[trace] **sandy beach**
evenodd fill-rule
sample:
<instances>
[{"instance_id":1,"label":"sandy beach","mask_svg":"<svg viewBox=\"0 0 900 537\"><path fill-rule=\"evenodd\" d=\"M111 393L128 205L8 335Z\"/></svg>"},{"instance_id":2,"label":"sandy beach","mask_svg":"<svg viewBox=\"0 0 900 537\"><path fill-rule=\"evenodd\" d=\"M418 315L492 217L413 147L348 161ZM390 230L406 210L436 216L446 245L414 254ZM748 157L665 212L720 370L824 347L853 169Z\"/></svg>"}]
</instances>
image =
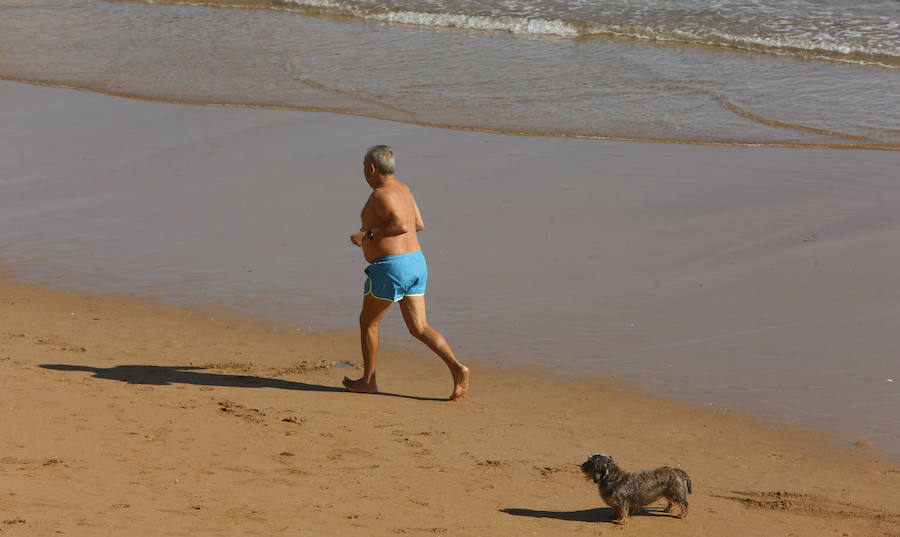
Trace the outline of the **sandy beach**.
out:
<instances>
[{"instance_id":1,"label":"sandy beach","mask_svg":"<svg viewBox=\"0 0 900 537\"><path fill-rule=\"evenodd\" d=\"M312 335L272 331L251 321L217 317L209 311L179 310L136 300L48 291L31 285L2 283L0 287L0 362L3 435L0 441L0 532L4 535L366 535L503 535L842 536L900 536L900 464L880 458L867 448L836 449L831 436L764 424L747 416L719 413L649 396L597 379L561 383L527 370L473 365L473 390L463 401L443 401L451 386L441 362L415 349L384 352L379 375L384 395L357 395L338 389L341 376L354 369L333 366L355 356L354 336L340 333ZM693 482L689 516L682 521L650 508L622 527L608 523L610 511L576 467L590 452L602 450L613 455L627 469L677 464L689 472Z\"/></svg>"},{"instance_id":2,"label":"sandy beach","mask_svg":"<svg viewBox=\"0 0 900 537\"><path fill-rule=\"evenodd\" d=\"M68 90L0 81L0 260L5 266L0 288L0 535L446 535L899 536L900 526L896 348L900 343L897 264L900 247L900 189L895 183L895 152L689 146L502 136L443 130L348 116L146 102ZM359 167L363 148L379 141L402 147L400 166L415 191L427 224L421 238L430 264L429 317L473 370L471 393L450 404L451 381L441 361L409 343L396 311L386 322L378 375L382 395L349 394L339 387L342 376L359 373L357 318L364 262L347 240L366 194ZM620 528L577 466L592 452L608 452L629 471L676 464L692 475L691 514L682 521L651 508Z\"/></svg>"}]
</instances>

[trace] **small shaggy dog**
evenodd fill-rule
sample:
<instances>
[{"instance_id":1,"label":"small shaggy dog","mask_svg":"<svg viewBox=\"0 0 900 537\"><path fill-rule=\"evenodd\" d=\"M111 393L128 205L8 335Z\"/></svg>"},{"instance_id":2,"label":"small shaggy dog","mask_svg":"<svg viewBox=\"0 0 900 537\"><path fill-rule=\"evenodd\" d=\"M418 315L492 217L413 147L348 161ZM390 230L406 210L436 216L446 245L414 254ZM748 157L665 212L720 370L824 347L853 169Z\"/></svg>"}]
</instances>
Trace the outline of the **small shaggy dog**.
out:
<instances>
[{"instance_id":1,"label":"small shaggy dog","mask_svg":"<svg viewBox=\"0 0 900 537\"><path fill-rule=\"evenodd\" d=\"M687 495L692 492L691 480L686 472L680 469L666 466L637 473L625 472L607 454L593 454L581 466L582 471L593 478L605 503L612 507L614 512L611 521L622 525L627 521L629 514L664 497L669 503L664 512L670 513L676 503L680 506L680 518L685 518L688 508Z\"/></svg>"}]
</instances>

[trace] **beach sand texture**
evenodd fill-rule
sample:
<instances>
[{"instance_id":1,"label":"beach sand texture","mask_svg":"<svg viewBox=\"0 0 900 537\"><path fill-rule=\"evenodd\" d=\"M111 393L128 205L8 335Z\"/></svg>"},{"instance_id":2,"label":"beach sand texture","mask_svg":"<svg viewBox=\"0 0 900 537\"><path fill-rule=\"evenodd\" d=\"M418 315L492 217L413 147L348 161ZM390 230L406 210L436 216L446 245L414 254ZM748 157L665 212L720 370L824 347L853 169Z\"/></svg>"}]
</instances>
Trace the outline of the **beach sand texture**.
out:
<instances>
[{"instance_id":1,"label":"beach sand texture","mask_svg":"<svg viewBox=\"0 0 900 537\"><path fill-rule=\"evenodd\" d=\"M718 413L618 389L600 379L560 383L526 370L475 367L471 394L455 404L440 399L451 387L442 363L418 350L384 352L379 373L384 395L353 395L335 388L348 369L332 367L356 353L352 334L305 335L274 331L245 320L213 318L198 310L177 310L118 297L65 294L22 284L0 283L0 368L3 435L0 444L0 533L12 536L81 535L317 535L533 535L810 536L837 535L883 537L900 535L900 466L863 449L839 450L823 435L767 425L745 416ZM608 522L610 512L577 465L597 449L614 455L628 470L666 464L684 467L694 480L688 518L679 521L653 506L620 528Z\"/></svg>"}]
</instances>

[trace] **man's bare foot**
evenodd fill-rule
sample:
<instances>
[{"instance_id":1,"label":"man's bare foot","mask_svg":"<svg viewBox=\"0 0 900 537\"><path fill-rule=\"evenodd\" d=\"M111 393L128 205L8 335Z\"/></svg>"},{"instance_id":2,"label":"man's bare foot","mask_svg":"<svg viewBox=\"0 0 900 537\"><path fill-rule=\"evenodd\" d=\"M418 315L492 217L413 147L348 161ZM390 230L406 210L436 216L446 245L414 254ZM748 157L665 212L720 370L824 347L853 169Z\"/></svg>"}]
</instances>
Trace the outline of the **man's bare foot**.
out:
<instances>
[{"instance_id":1,"label":"man's bare foot","mask_svg":"<svg viewBox=\"0 0 900 537\"><path fill-rule=\"evenodd\" d=\"M451 400L456 400L463 396L467 391L469 387L469 378L470 372L468 368L462 365L460 370L453 373L454 379L454 390L449 399Z\"/></svg>"},{"instance_id":2,"label":"man's bare foot","mask_svg":"<svg viewBox=\"0 0 900 537\"><path fill-rule=\"evenodd\" d=\"M342 383L345 388L352 392L359 393L378 393L377 383L373 379L371 382L367 382L362 378L353 380L345 376Z\"/></svg>"}]
</instances>

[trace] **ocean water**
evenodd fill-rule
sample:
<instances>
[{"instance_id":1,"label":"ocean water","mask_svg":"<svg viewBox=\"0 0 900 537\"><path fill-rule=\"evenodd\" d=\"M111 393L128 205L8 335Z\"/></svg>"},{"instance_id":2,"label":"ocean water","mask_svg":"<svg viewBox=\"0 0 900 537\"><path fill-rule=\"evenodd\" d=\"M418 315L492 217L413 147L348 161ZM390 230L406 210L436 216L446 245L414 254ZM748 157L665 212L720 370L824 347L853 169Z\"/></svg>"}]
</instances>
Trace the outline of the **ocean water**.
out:
<instances>
[{"instance_id":1,"label":"ocean water","mask_svg":"<svg viewBox=\"0 0 900 537\"><path fill-rule=\"evenodd\" d=\"M541 0L211 0L204 1L0 0L0 77L80 87L163 100L285 107L343 112L428 125L512 133L735 144L900 147L900 7L896 0L789 0L677 0L577 1Z\"/></svg>"}]
</instances>

